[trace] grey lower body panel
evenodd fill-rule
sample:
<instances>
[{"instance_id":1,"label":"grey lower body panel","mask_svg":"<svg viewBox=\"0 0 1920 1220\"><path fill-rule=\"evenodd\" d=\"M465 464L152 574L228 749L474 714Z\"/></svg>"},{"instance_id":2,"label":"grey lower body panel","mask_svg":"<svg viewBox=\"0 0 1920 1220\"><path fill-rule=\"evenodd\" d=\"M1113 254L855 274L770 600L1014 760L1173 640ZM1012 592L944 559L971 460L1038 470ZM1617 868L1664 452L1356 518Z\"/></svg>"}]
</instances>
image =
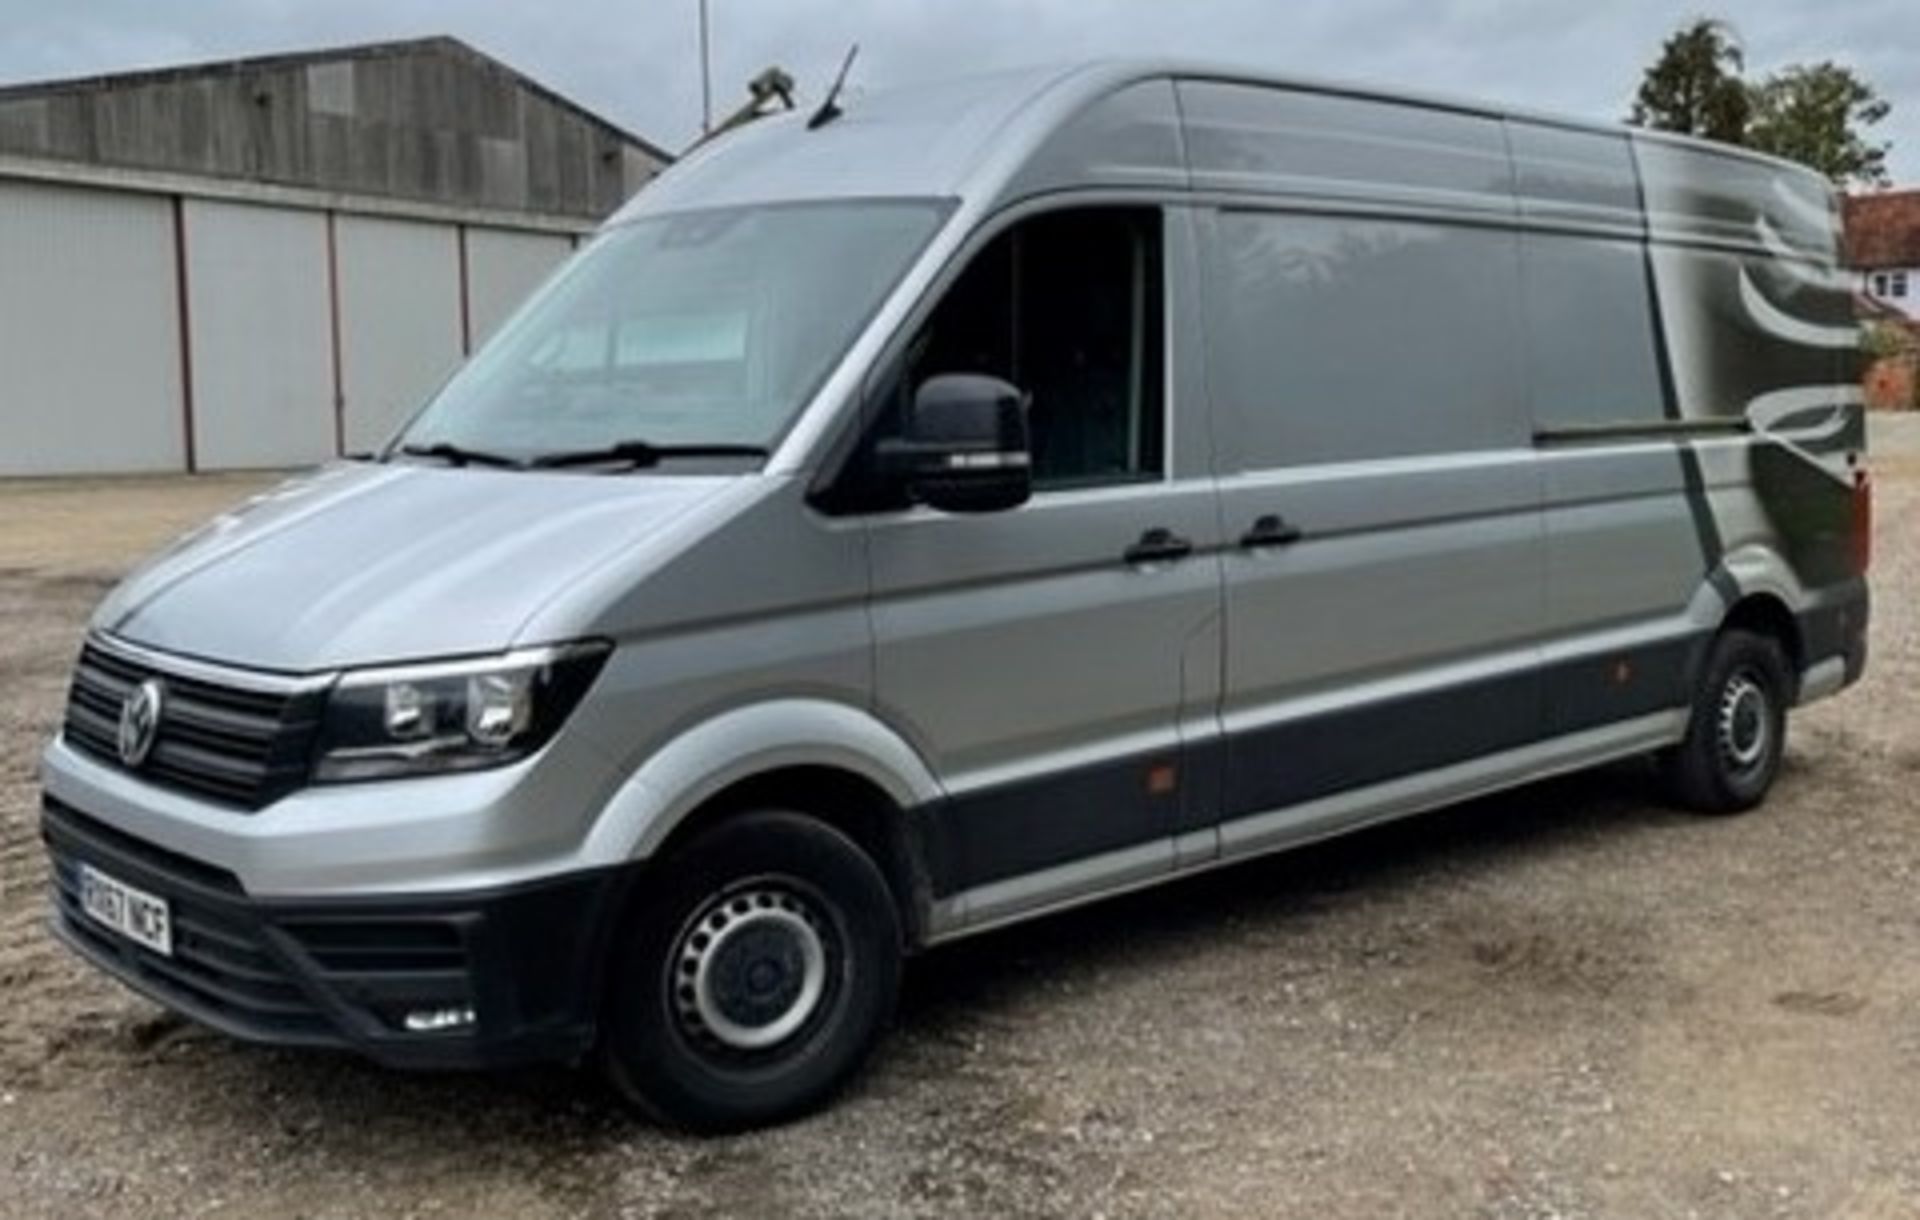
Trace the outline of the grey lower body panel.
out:
<instances>
[{"instance_id":1,"label":"grey lower body panel","mask_svg":"<svg viewBox=\"0 0 1920 1220\"><path fill-rule=\"evenodd\" d=\"M932 889L938 897L1142 847L1188 829L1172 822L1174 795L1149 780L1154 771L1176 764L1184 786L1224 775L1224 788L1213 824L1313 801L1521 748L1540 741L1685 705L1696 655L1705 637L1688 635L1555 662L1285 720L1141 755L1132 754L950 797L926 819L942 847Z\"/></svg>"},{"instance_id":2,"label":"grey lower body panel","mask_svg":"<svg viewBox=\"0 0 1920 1220\"><path fill-rule=\"evenodd\" d=\"M1561 660L1549 665L1292 720L1180 747L1177 766L1190 784L1211 767L1227 774L1219 817L1211 830L1183 831L1139 808L1117 817L1114 804L1167 802L1146 780L1150 772L1168 765L1168 754L1131 755L954 798L930 813L945 848L933 884L932 940L944 939L1163 880L1222 861L1277 850L1551 775L1670 745L1685 735L1693 686L1712 633L1694 632ZM1868 596L1864 580L1833 588L1800 616L1802 702L1834 693L1857 680L1864 667ZM1118 827L1161 826L1129 838Z\"/></svg>"},{"instance_id":3,"label":"grey lower body panel","mask_svg":"<svg viewBox=\"0 0 1920 1220\"><path fill-rule=\"evenodd\" d=\"M1672 744L1686 733L1687 712L1676 708L1542 742L1483 758L1281 809L1246 815L1222 823L1214 832L1213 849L1203 855L1170 842L1112 852L957 894L937 903L930 925L930 943L944 942L1225 865L1302 846L1563 773L1584 769Z\"/></svg>"}]
</instances>

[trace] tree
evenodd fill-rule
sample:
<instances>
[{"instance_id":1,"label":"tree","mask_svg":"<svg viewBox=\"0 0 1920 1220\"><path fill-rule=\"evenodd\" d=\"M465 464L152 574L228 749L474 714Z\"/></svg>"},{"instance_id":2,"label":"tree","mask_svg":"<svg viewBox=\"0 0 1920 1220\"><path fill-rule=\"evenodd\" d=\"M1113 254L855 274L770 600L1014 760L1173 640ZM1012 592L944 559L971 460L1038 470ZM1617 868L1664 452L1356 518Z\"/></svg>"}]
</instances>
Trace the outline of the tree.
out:
<instances>
[{"instance_id":1,"label":"tree","mask_svg":"<svg viewBox=\"0 0 1920 1220\"><path fill-rule=\"evenodd\" d=\"M1632 124L1664 131L1703 136L1731 143L1743 142L1751 103L1748 89L1741 77L1745 58L1732 28L1719 20L1702 19L1668 37L1656 62L1646 70L1629 118Z\"/></svg>"},{"instance_id":2,"label":"tree","mask_svg":"<svg viewBox=\"0 0 1920 1220\"><path fill-rule=\"evenodd\" d=\"M1841 185L1851 180L1876 186L1888 181L1884 162L1889 145L1869 141L1862 132L1886 118L1891 106L1848 68L1829 62L1791 66L1773 75L1751 90L1751 112L1744 139L1748 146L1806 164Z\"/></svg>"},{"instance_id":3,"label":"tree","mask_svg":"<svg viewBox=\"0 0 1920 1220\"><path fill-rule=\"evenodd\" d=\"M1892 107L1852 70L1828 61L1810 65L1792 65L1752 86L1742 79L1744 54L1730 25L1703 17L1667 38L1657 61L1645 71L1628 121L1636 126L1700 136L1775 154L1808 165L1842 186L1851 181L1874 185L1886 183L1885 159L1889 145L1869 140L1864 130L1886 119Z\"/></svg>"}]
</instances>

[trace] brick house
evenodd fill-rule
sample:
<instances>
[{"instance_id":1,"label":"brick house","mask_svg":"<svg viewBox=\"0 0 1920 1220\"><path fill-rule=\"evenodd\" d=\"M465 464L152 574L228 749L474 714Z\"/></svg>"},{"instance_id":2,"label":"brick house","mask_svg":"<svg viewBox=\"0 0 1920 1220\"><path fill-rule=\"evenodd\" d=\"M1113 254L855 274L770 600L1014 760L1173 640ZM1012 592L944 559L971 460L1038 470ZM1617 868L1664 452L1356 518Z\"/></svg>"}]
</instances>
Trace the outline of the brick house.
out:
<instances>
[{"instance_id":1,"label":"brick house","mask_svg":"<svg viewBox=\"0 0 1920 1220\"><path fill-rule=\"evenodd\" d=\"M1847 196L1844 201L1844 263L1855 278L1857 315L1876 338L1874 354L1865 367L1863 386L1868 407L1883 409L1913 409L1920 401L1920 188Z\"/></svg>"},{"instance_id":2,"label":"brick house","mask_svg":"<svg viewBox=\"0 0 1920 1220\"><path fill-rule=\"evenodd\" d=\"M1857 289L1862 295L1901 314L1908 322L1920 322L1920 188L1847 196L1844 202L1844 254L1846 266L1858 275Z\"/></svg>"}]
</instances>

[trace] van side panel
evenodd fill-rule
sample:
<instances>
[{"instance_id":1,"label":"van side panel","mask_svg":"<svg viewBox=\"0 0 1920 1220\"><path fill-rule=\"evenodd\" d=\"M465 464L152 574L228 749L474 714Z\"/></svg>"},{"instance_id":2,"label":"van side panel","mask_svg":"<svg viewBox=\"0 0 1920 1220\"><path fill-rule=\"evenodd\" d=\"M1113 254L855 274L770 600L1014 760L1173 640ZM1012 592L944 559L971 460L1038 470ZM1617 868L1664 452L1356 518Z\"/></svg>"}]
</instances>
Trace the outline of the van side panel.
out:
<instances>
[{"instance_id":1,"label":"van side panel","mask_svg":"<svg viewBox=\"0 0 1920 1220\"><path fill-rule=\"evenodd\" d=\"M1576 228L1593 234L1639 240L1646 234L1637 173L1623 135L1508 120L1504 126L1513 166L1514 191L1520 220L1531 226Z\"/></svg>"},{"instance_id":2,"label":"van side panel","mask_svg":"<svg viewBox=\"0 0 1920 1220\"><path fill-rule=\"evenodd\" d=\"M1812 614L1819 587L1849 585L1851 478L1846 456L1860 447L1858 400L1838 356L1856 345L1844 283L1833 271L1835 232L1826 188L1809 173L1666 141L1509 122L1525 218L1541 217L1523 236L1530 401L1542 454L1547 541L1548 647L1555 653L1592 658L1584 677L1549 676L1550 723L1562 729L1686 696L1692 660L1735 601L1755 591L1777 596L1794 612ZM1527 193L1565 177L1573 164L1618 184L1632 183L1646 204L1645 232L1629 240L1617 220L1535 207Z\"/></svg>"},{"instance_id":3,"label":"van side panel","mask_svg":"<svg viewBox=\"0 0 1920 1220\"><path fill-rule=\"evenodd\" d=\"M1262 194L1274 200L1348 200L1369 204L1505 217L1512 215L1511 168L1499 122L1477 115L1333 94L1206 81L1180 81L1178 87L1194 190Z\"/></svg>"},{"instance_id":4,"label":"van side panel","mask_svg":"<svg viewBox=\"0 0 1920 1220\"><path fill-rule=\"evenodd\" d=\"M1513 208L1504 138L1495 119L1333 96L1200 83L1181 87L1197 190L1231 191L1208 218L1205 309L1227 548L1226 694L1220 711L1226 744L1225 819L1244 818L1525 745L1538 735L1541 559L1537 474L1513 336L1519 329L1517 240L1506 220ZM1300 531L1298 540L1277 547L1239 541L1272 517Z\"/></svg>"},{"instance_id":5,"label":"van side panel","mask_svg":"<svg viewBox=\"0 0 1920 1220\"><path fill-rule=\"evenodd\" d=\"M1510 122L1505 125L1513 152L1522 223L1520 292L1525 320L1520 336L1534 439L1539 448L1545 539L1546 734L1558 736L1685 703L1687 657L1701 629L1686 613L1708 567L1698 524L1705 519L1680 443L1665 431L1674 418L1647 260L1637 175L1626 136Z\"/></svg>"},{"instance_id":6,"label":"van side panel","mask_svg":"<svg viewBox=\"0 0 1920 1220\"><path fill-rule=\"evenodd\" d=\"M1020 168L1000 196L1004 202L1067 189L1133 188L1183 190L1189 185L1184 138L1173 82L1163 79L1141 82L1119 90L1080 111L1048 136Z\"/></svg>"},{"instance_id":7,"label":"van side panel","mask_svg":"<svg viewBox=\"0 0 1920 1220\"><path fill-rule=\"evenodd\" d=\"M1760 434L1809 440L1836 414L1842 421L1809 451L1839 459L1865 442L1857 376L1858 340L1849 279L1837 268L1839 215L1830 188L1813 173L1638 137L1633 141L1647 203L1653 270L1681 418L1742 418ZM1838 473L1845 460L1822 463Z\"/></svg>"},{"instance_id":8,"label":"van side panel","mask_svg":"<svg viewBox=\"0 0 1920 1220\"><path fill-rule=\"evenodd\" d=\"M1864 416L1857 374L1858 342L1849 281L1837 268L1838 216L1829 187L1814 175L1706 150L1635 140L1647 197L1654 270L1672 363L1678 413L1683 419L1730 418L1743 422L1751 436L1742 450L1722 454L1706 467L1709 507L1722 550L1761 544L1778 552L1801 584L1814 591L1844 589L1855 584L1850 547L1853 460L1865 450Z\"/></svg>"}]
</instances>

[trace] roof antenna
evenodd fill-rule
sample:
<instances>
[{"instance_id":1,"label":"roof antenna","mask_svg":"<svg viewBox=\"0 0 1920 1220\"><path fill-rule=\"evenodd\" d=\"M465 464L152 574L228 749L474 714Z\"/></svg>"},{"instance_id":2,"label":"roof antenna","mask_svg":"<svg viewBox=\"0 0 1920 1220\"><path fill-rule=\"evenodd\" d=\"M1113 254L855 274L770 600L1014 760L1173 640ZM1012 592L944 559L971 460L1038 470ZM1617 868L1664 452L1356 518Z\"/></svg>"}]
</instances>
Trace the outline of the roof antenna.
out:
<instances>
[{"instance_id":1,"label":"roof antenna","mask_svg":"<svg viewBox=\"0 0 1920 1220\"><path fill-rule=\"evenodd\" d=\"M850 47L837 76L824 101L807 122L807 130L815 130L841 116L843 112L836 102L860 47L856 42Z\"/></svg>"}]
</instances>

